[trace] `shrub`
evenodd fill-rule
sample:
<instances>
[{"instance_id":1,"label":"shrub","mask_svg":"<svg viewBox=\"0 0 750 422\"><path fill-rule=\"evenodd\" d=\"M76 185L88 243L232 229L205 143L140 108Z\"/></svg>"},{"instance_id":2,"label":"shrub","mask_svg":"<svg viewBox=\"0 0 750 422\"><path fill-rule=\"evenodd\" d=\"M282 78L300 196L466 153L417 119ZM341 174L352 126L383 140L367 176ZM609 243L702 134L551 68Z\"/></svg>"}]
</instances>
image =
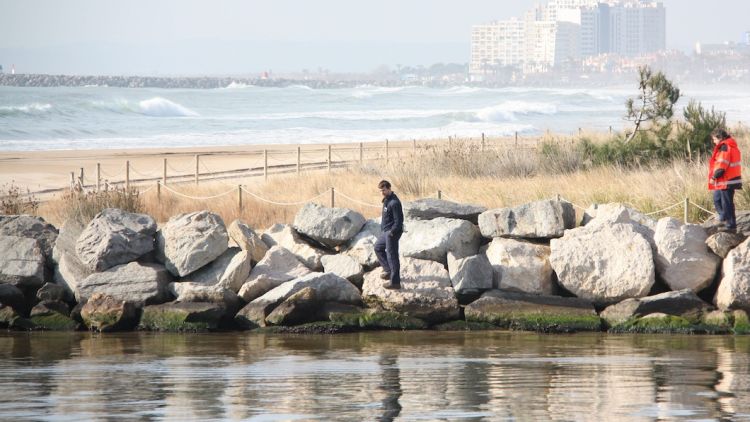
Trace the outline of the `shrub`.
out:
<instances>
[{"instance_id":1,"label":"shrub","mask_svg":"<svg viewBox=\"0 0 750 422\"><path fill-rule=\"evenodd\" d=\"M14 182L9 182L11 183L4 184L0 190L0 214L22 214L26 213L31 214L35 214L39 207L39 200L36 198L27 187L25 194L20 187L16 186Z\"/></svg>"},{"instance_id":2,"label":"shrub","mask_svg":"<svg viewBox=\"0 0 750 422\"><path fill-rule=\"evenodd\" d=\"M690 159L699 158L708 154L712 151L713 146L710 134L714 129L726 127L726 113L715 111L713 107L709 110L704 108L701 103L691 100L687 107L684 109L683 114L685 121L678 124L678 131L675 143L675 151L676 155L682 155Z\"/></svg>"},{"instance_id":3,"label":"shrub","mask_svg":"<svg viewBox=\"0 0 750 422\"><path fill-rule=\"evenodd\" d=\"M95 191L96 190L89 191L71 190L63 195L60 213L64 220L72 218L76 219L83 224L86 224L94 218L98 213L107 208L118 208L130 212L143 212L145 208L139 192L136 188L114 187L105 190Z\"/></svg>"}]
</instances>

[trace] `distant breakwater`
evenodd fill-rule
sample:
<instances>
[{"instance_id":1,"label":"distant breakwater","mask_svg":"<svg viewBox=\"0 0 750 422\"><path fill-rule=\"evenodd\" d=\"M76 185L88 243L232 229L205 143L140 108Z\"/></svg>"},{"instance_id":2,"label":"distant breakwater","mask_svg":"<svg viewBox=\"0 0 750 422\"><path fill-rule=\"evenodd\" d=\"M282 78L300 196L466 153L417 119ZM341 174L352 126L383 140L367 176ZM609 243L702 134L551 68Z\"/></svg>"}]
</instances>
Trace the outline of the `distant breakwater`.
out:
<instances>
[{"instance_id":1,"label":"distant breakwater","mask_svg":"<svg viewBox=\"0 0 750 422\"><path fill-rule=\"evenodd\" d=\"M130 88L143 88L214 89L240 85L267 87L305 86L316 89L333 88L349 88L362 85L391 86L404 85L399 81L388 81L346 80L338 81L277 79L223 77L167 77L145 76L109 76L73 75L20 74L0 74L0 86L29 87L81 87L92 86Z\"/></svg>"}]
</instances>

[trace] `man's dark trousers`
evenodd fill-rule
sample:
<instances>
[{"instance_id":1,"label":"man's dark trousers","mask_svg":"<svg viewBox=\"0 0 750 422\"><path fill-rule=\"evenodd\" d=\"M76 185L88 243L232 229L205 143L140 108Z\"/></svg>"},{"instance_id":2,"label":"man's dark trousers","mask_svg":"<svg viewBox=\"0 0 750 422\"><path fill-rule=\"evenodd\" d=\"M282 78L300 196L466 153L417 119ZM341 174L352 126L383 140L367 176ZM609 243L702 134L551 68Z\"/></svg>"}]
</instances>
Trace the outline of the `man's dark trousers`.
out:
<instances>
[{"instance_id":1,"label":"man's dark trousers","mask_svg":"<svg viewBox=\"0 0 750 422\"><path fill-rule=\"evenodd\" d=\"M385 272L390 274L390 281L392 285L400 285L400 272L399 249L398 243L402 233L394 234L391 236L387 233L382 233L378 238L375 244L374 248L380 264Z\"/></svg>"},{"instance_id":2,"label":"man's dark trousers","mask_svg":"<svg viewBox=\"0 0 750 422\"><path fill-rule=\"evenodd\" d=\"M730 188L723 190L713 190L713 199L715 208L718 212L720 221L722 221L726 223L727 228L736 228L736 222L734 200L735 189Z\"/></svg>"}]
</instances>

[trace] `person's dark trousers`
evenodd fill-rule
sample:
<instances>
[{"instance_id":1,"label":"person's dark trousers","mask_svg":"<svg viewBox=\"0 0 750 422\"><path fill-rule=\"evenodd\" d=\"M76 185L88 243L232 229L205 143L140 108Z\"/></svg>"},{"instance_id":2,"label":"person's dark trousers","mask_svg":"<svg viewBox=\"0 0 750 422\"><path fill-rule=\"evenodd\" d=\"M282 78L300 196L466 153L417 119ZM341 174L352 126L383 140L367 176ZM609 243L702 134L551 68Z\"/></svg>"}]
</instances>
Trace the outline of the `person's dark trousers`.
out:
<instances>
[{"instance_id":1,"label":"person's dark trousers","mask_svg":"<svg viewBox=\"0 0 750 422\"><path fill-rule=\"evenodd\" d=\"M730 229L736 228L736 222L734 200L735 189L727 189L725 190L715 190L713 194L713 199L715 208L718 212L720 221L726 222L726 227Z\"/></svg>"},{"instance_id":2,"label":"person's dark trousers","mask_svg":"<svg viewBox=\"0 0 750 422\"><path fill-rule=\"evenodd\" d=\"M399 249L398 245L401 233L390 236L386 233L382 233L378 238L374 246L376 254L385 273L390 273L390 283L396 285L400 285L400 272Z\"/></svg>"}]
</instances>

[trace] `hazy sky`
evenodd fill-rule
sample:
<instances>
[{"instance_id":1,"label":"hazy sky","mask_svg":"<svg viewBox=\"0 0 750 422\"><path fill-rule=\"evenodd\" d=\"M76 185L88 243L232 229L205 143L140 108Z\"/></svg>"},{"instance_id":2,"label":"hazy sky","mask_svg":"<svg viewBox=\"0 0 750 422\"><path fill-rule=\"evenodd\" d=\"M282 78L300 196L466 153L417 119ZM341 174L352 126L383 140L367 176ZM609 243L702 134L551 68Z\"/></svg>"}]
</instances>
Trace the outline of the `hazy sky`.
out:
<instances>
[{"instance_id":1,"label":"hazy sky","mask_svg":"<svg viewBox=\"0 0 750 422\"><path fill-rule=\"evenodd\" d=\"M521 15L539 0L384 0L374 1L340 0L134 0L122 1L84 0L0 0L0 63L7 69L14 63L18 71L26 73L191 74L244 74L268 69L279 71L326 68L336 71L368 71L380 65L426 65L438 62L468 62L471 25ZM663 0L667 13L667 47L688 50L697 42L741 41L744 32L750 30L750 0Z\"/></svg>"}]
</instances>

